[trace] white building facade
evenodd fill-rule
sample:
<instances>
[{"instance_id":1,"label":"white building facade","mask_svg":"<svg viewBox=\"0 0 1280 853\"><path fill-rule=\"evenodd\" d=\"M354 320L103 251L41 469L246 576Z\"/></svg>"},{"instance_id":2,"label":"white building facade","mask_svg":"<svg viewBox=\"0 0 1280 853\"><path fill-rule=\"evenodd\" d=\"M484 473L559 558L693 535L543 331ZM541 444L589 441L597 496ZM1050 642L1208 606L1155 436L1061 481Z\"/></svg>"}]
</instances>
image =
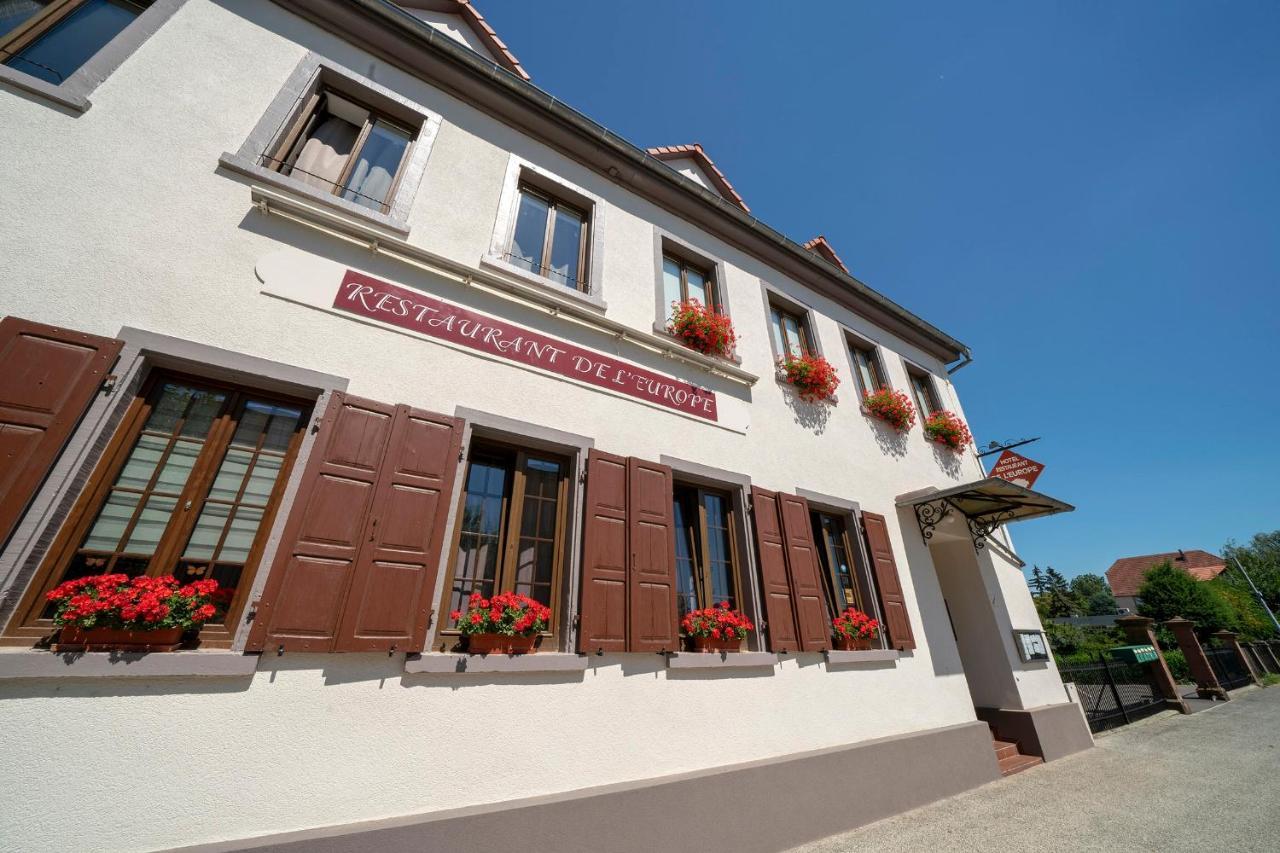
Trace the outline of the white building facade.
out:
<instances>
[{"instance_id":1,"label":"white building facade","mask_svg":"<svg viewBox=\"0 0 1280 853\"><path fill-rule=\"evenodd\" d=\"M91 2L32 4L0 22L0 146L4 179L0 427L7 466L0 475L0 735L7 760L0 782L0 847L7 849L486 849L532 837L555 850L783 849L999 778L991 731L1048 760L1087 747L1092 741L1051 660L1023 659L1040 623L1002 522L1037 514L1024 492L989 486L977 456L930 443L918 425L900 434L858 406L868 382L914 393L921 406L962 412L947 370L970 359L965 345L851 277L834 254L808 250L757 221L700 147L638 150L542 92L470 3L339 0ZM55 653L45 593L66 578L113 571L214 578L234 593L226 616L172 653ZM468 656L449 615L470 591L528 593L552 608L551 627L531 656ZM731 316L739 338L734 358L701 356L664 331L670 297L700 295ZM758 625L740 652L695 654L679 635L678 613L727 598ZM833 403L806 403L777 375L776 359L795 342L833 363L842 384ZM832 651L829 617L849 602L879 616L887 628L872 651Z\"/></svg>"}]
</instances>

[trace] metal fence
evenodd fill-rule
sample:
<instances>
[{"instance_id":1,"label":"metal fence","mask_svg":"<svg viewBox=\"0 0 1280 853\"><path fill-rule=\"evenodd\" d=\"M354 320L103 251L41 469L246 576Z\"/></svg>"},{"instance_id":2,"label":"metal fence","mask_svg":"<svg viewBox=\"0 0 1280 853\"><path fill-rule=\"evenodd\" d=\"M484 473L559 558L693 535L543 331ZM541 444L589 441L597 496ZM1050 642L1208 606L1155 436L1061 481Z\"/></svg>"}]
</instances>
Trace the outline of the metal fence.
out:
<instances>
[{"instance_id":1,"label":"metal fence","mask_svg":"<svg viewBox=\"0 0 1280 853\"><path fill-rule=\"evenodd\" d=\"M1259 674L1269 674L1280 675L1280 643L1272 642L1254 642L1250 643L1242 643L1241 646Z\"/></svg>"},{"instance_id":2,"label":"metal fence","mask_svg":"<svg viewBox=\"0 0 1280 853\"><path fill-rule=\"evenodd\" d=\"M1230 646L1205 646L1204 652L1222 688L1226 690L1235 689L1251 682L1252 678L1245 664Z\"/></svg>"},{"instance_id":3,"label":"metal fence","mask_svg":"<svg viewBox=\"0 0 1280 853\"><path fill-rule=\"evenodd\" d=\"M1073 682L1085 711L1091 730L1095 732L1129 723L1163 709L1165 701L1152 678L1148 664L1132 664L1109 660L1101 653L1096 664L1071 665L1059 668L1064 682Z\"/></svg>"}]
</instances>

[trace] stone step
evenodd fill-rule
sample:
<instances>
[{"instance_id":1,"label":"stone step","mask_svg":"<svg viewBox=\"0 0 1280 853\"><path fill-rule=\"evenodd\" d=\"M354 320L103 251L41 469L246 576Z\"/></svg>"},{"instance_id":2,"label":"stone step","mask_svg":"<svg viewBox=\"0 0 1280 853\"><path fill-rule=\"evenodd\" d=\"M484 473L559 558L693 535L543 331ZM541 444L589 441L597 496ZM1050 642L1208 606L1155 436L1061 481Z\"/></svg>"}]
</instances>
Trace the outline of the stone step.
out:
<instances>
[{"instance_id":1,"label":"stone step","mask_svg":"<svg viewBox=\"0 0 1280 853\"><path fill-rule=\"evenodd\" d=\"M993 739L993 746L998 760L1020 754L1020 751L1016 743L997 739Z\"/></svg>"},{"instance_id":2,"label":"stone step","mask_svg":"<svg viewBox=\"0 0 1280 853\"><path fill-rule=\"evenodd\" d=\"M1029 755L1024 755L1019 753L999 760L998 763L1002 777L1012 775L1032 767L1043 763L1043 759L1039 756Z\"/></svg>"}]
</instances>

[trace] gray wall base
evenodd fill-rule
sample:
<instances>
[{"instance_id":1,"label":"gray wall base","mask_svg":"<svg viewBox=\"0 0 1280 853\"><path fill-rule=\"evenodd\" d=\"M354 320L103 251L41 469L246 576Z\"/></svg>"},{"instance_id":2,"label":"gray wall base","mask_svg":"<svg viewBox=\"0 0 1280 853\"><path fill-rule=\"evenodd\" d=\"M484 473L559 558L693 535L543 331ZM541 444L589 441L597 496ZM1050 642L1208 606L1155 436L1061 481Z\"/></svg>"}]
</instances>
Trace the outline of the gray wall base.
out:
<instances>
[{"instance_id":1,"label":"gray wall base","mask_svg":"<svg viewBox=\"0 0 1280 853\"><path fill-rule=\"evenodd\" d=\"M978 708L976 713L980 719L994 726L1003 739L1016 741L1023 752L1041 756L1048 762L1094 746L1093 738L1081 708L1075 703L1068 702L1023 710Z\"/></svg>"},{"instance_id":2,"label":"gray wall base","mask_svg":"<svg viewBox=\"0 0 1280 853\"><path fill-rule=\"evenodd\" d=\"M393 853L434 850L461 853L526 848L529 838L540 839L537 848L560 853L644 853L689 849L743 853L779 851L884 818L1000 778L986 723L973 722L912 734L697 772L478 807L183 848L187 851L255 850L282 853Z\"/></svg>"}]
</instances>

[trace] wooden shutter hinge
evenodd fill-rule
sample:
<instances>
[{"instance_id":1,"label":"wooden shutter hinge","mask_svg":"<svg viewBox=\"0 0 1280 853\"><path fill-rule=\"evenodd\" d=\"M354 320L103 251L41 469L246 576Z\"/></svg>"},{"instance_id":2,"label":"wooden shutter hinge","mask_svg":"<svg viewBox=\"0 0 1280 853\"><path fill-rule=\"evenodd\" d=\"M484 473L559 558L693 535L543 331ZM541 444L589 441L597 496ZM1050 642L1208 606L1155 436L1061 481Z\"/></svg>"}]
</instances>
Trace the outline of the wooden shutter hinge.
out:
<instances>
[{"instance_id":1,"label":"wooden shutter hinge","mask_svg":"<svg viewBox=\"0 0 1280 853\"><path fill-rule=\"evenodd\" d=\"M313 434L319 433L321 427L322 417L321 415L316 415L313 419L310 428L310 432Z\"/></svg>"},{"instance_id":2,"label":"wooden shutter hinge","mask_svg":"<svg viewBox=\"0 0 1280 853\"><path fill-rule=\"evenodd\" d=\"M110 396L114 391L117 385L119 377L114 374L109 374L104 377L99 390L104 396Z\"/></svg>"},{"instance_id":3,"label":"wooden shutter hinge","mask_svg":"<svg viewBox=\"0 0 1280 853\"><path fill-rule=\"evenodd\" d=\"M261 605L261 600L259 599L251 602L245 614L245 624L252 624L258 615L258 611Z\"/></svg>"},{"instance_id":4,"label":"wooden shutter hinge","mask_svg":"<svg viewBox=\"0 0 1280 853\"><path fill-rule=\"evenodd\" d=\"M586 469L584 468L579 474L578 480L580 484L585 484L587 481L588 474Z\"/></svg>"}]
</instances>

